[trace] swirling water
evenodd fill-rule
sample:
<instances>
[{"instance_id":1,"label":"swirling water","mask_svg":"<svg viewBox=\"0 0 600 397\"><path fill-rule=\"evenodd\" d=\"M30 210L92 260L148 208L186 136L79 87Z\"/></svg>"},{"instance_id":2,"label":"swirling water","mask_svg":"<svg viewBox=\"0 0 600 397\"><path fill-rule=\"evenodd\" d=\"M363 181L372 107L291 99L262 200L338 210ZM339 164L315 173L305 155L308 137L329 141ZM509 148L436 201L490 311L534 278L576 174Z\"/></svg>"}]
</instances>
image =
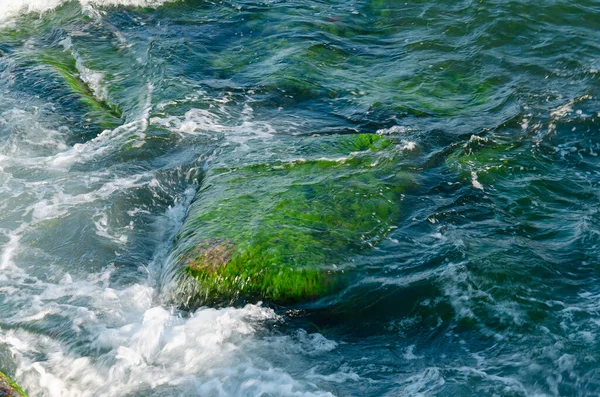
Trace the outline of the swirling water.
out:
<instances>
[{"instance_id":1,"label":"swirling water","mask_svg":"<svg viewBox=\"0 0 600 397\"><path fill-rule=\"evenodd\" d=\"M516 396L590 396L600 394L600 167L600 3L594 0L400 2L391 0L315 1L0 0L0 370L12 375L33 396L314 396L479 395ZM401 221L384 242L352 261L357 281L339 294L302 305L282 307L252 302L245 306L180 310L164 301L160 284L169 252L207 166L233 167L280 156L300 136L354 133L391 134L401 142L403 166L414 174L417 184L405 194Z\"/></svg>"}]
</instances>

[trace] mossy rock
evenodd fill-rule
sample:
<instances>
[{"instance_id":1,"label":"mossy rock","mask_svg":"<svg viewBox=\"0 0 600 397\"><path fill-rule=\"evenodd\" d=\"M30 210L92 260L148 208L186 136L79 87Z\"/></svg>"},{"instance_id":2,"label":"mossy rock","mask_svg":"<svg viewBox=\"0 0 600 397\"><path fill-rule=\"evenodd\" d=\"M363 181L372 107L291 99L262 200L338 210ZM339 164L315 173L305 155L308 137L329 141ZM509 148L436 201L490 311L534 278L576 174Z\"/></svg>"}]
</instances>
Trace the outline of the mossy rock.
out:
<instances>
[{"instance_id":1,"label":"mossy rock","mask_svg":"<svg viewBox=\"0 0 600 397\"><path fill-rule=\"evenodd\" d=\"M351 256L373 247L397 224L401 211L401 197L407 186L413 183L411 176L399 169L399 153L389 139L374 135L354 135L310 139L302 150L318 155L324 151L345 156L336 159L321 158L251 165L234 169L210 170L178 237L175 255L183 280L194 280L197 296L190 299L200 304L255 300L265 300L283 304L291 304L324 296L344 286L343 268Z\"/></svg>"},{"instance_id":2,"label":"mossy rock","mask_svg":"<svg viewBox=\"0 0 600 397\"><path fill-rule=\"evenodd\" d=\"M0 372L0 397L27 397L27 395L11 378L4 374L5 373Z\"/></svg>"}]
</instances>

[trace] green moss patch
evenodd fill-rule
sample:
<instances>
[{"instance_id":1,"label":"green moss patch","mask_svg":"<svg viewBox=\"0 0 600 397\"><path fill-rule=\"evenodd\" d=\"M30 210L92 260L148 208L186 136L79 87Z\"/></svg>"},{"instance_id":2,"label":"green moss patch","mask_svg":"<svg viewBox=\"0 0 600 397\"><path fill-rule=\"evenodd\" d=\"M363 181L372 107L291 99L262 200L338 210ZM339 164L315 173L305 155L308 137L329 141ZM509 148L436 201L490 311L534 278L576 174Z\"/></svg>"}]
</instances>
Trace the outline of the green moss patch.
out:
<instances>
[{"instance_id":1,"label":"green moss patch","mask_svg":"<svg viewBox=\"0 0 600 397\"><path fill-rule=\"evenodd\" d=\"M76 63L75 59L65 54L61 56L51 56L46 54L39 57L39 62L43 65L50 68L55 75L60 77L66 88L76 95L79 101L88 108L87 116L97 124L107 128L114 128L122 123L122 112L118 107L111 105L101 98L97 98L88 85L79 77L79 73L76 67Z\"/></svg>"},{"instance_id":2,"label":"green moss patch","mask_svg":"<svg viewBox=\"0 0 600 397\"><path fill-rule=\"evenodd\" d=\"M179 264L185 274L193 277L199 283L202 302L215 302L242 299L261 299L287 304L321 297L336 290L343 285L342 269L350 257L374 246L397 224L401 210L401 195L413 181L408 174L398 169L398 153L390 140L374 135L337 136L336 144L330 139L313 138L308 147L317 148L330 147L329 152L343 153L347 156L334 159L325 158L252 165L240 168L210 171L178 238L177 248Z\"/></svg>"}]
</instances>

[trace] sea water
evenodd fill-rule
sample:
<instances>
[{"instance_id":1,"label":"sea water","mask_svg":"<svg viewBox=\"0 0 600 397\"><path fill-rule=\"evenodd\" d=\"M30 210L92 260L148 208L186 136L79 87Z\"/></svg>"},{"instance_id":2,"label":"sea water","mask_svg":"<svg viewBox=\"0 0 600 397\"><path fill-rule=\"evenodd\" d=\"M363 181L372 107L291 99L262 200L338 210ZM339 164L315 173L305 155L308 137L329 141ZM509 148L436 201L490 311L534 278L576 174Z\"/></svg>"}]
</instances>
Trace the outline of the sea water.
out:
<instances>
[{"instance_id":1,"label":"sea water","mask_svg":"<svg viewBox=\"0 0 600 397\"><path fill-rule=\"evenodd\" d=\"M0 370L12 376L32 396L547 396L591 396L600 394L600 159L600 4L596 1L405 1L383 0L328 1L0 0ZM256 302L185 310L164 298L163 282L174 240L208 167L234 167L278 158L297 137L366 133L394 136L405 168L415 175L415 184L403 197L401 220L383 242L347 261L356 276L346 290L295 307Z\"/></svg>"}]
</instances>

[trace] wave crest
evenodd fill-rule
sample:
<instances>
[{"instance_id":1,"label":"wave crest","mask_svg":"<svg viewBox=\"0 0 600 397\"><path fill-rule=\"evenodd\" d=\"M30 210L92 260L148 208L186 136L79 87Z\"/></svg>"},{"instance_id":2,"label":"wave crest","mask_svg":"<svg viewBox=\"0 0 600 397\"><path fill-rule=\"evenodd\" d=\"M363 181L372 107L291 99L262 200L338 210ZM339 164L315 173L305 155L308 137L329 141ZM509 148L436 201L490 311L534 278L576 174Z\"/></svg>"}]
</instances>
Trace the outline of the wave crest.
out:
<instances>
[{"instance_id":1,"label":"wave crest","mask_svg":"<svg viewBox=\"0 0 600 397\"><path fill-rule=\"evenodd\" d=\"M36 13L41 14L52 10L63 4L71 2L74 0L10 0L10 1L0 3L0 22L9 20L20 15L30 13ZM84 10L94 7L121 6L146 7L156 7L175 0L77 0L81 5Z\"/></svg>"}]
</instances>

